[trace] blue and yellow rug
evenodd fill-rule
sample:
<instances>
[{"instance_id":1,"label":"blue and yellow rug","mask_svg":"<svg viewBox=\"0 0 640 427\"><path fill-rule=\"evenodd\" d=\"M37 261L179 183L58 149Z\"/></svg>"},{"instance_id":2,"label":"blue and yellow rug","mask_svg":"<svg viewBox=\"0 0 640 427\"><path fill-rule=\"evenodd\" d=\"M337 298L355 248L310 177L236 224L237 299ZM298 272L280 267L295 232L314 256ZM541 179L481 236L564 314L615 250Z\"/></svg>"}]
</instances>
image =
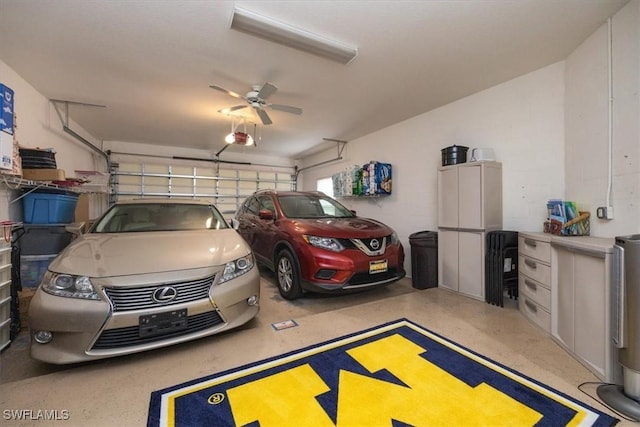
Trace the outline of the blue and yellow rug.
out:
<instances>
[{"instance_id":1,"label":"blue and yellow rug","mask_svg":"<svg viewBox=\"0 0 640 427\"><path fill-rule=\"evenodd\" d=\"M440 336L408 320L402 319L280 356L154 392L151 396L148 426L209 426L294 427L420 426L613 426L618 420Z\"/></svg>"}]
</instances>

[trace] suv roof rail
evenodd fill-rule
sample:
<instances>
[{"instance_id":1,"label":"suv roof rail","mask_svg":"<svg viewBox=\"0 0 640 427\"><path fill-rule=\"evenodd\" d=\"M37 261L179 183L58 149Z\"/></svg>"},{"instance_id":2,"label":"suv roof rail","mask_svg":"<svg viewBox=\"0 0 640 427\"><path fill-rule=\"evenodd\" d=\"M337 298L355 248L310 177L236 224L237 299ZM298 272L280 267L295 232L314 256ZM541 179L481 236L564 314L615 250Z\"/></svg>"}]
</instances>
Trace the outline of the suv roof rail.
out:
<instances>
[{"instance_id":1,"label":"suv roof rail","mask_svg":"<svg viewBox=\"0 0 640 427\"><path fill-rule=\"evenodd\" d=\"M279 191L275 189L259 189L261 190L257 190L252 194L272 193L278 195L276 194L283 193L291 193L296 194L294 193L305 194L312 194L324 196L328 196L324 192L316 190L306 191L295 191L289 190Z\"/></svg>"}]
</instances>

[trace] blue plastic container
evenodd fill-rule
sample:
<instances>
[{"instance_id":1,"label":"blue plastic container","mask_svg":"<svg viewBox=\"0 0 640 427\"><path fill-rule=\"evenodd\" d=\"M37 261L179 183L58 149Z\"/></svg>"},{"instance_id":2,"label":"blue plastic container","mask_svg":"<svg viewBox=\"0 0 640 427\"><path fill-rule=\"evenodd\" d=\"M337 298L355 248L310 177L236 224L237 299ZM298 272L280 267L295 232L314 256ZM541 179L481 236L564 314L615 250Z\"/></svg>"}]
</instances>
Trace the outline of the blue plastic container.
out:
<instances>
[{"instance_id":1,"label":"blue plastic container","mask_svg":"<svg viewBox=\"0 0 640 427\"><path fill-rule=\"evenodd\" d=\"M79 195L72 192L61 190L36 190L23 197L24 223L29 224L64 224L73 222L76 207Z\"/></svg>"},{"instance_id":2,"label":"blue plastic container","mask_svg":"<svg viewBox=\"0 0 640 427\"><path fill-rule=\"evenodd\" d=\"M26 256L22 255L20 258L20 262L21 282L22 286L31 288L36 287L39 285L42 278L46 272L50 263L56 258L57 254L51 254L49 255Z\"/></svg>"}]
</instances>

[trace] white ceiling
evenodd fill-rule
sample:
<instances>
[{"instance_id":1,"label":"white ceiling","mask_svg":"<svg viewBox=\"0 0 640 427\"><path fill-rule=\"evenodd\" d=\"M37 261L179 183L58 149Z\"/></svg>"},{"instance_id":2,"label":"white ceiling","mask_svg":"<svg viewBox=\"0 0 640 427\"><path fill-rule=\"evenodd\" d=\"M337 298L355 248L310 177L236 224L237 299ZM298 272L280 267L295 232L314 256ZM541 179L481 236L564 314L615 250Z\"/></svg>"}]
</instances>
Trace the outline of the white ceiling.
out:
<instances>
[{"instance_id":1,"label":"white ceiling","mask_svg":"<svg viewBox=\"0 0 640 427\"><path fill-rule=\"evenodd\" d=\"M268 101L303 108L302 116L267 109L274 124L257 128L261 139L253 153L297 158L302 154L328 145L322 138L351 140L563 59L629 0L487 0L343 1L85 0L0 0L0 58L47 98L107 105L106 108L70 106L70 117L98 139L198 148L216 152L224 146L223 138L231 129L231 118L217 111L244 102L208 87L214 84L244 95L254 85L272 81L279 89ZM358 48L358 56L347 66L230 29L230 19L235 5ZM249 149L230 146L229 152Z\"/></svg>"}]
</instances>

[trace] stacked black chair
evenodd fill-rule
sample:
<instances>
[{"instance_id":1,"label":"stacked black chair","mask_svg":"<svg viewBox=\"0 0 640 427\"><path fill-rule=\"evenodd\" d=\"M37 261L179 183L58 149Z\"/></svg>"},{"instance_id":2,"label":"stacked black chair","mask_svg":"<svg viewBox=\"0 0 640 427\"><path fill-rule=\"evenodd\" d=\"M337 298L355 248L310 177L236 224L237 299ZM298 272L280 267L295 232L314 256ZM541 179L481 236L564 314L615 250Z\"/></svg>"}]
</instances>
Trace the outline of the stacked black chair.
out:
<instances>
[{"instance_id":1,"label":"stacked black chair","mask_svg":"<svg viewBox=\"0 0 640 427\"><path fill-rule=\"evenodd\" d=\"M22 168L27 169L57 169L57 163L55 159L55 151L48 149L45 150L39 149L20 148L19 152L22 164Z\"/></svg>"},{"instance_id":2,"label":"stacked black chair","mask_svg":"<svg viewBox=\"0 0 640 427\"><path fill-rule=\"evenodd\" d=\"M510 299L518 299L518 233L513 231L506 231L501 230L488 232L486 236L485 271L485 301L490 304L504 307L504 296L505 292Z\"/></svg>"}]
</instances>

